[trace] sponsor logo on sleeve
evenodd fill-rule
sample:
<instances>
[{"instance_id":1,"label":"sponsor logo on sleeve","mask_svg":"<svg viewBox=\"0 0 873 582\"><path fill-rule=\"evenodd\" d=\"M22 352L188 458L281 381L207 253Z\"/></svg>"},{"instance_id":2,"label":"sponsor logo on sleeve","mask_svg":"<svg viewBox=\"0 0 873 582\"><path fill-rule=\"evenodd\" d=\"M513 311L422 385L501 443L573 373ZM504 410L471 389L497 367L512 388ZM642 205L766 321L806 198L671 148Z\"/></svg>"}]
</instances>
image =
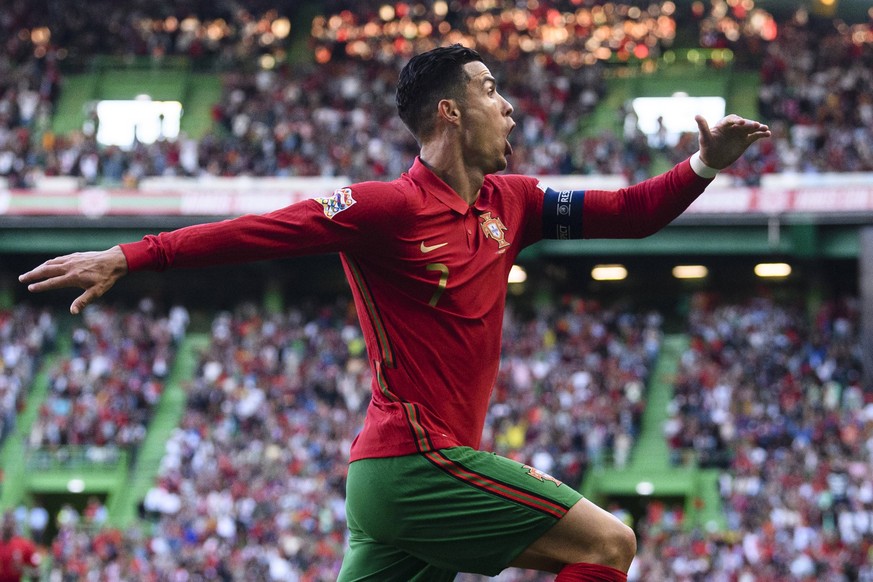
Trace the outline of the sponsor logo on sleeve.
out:
<instances>
[{"instance_id":1,"label":"sponsor logo on sleeve","mask_svg":"<svg viewBox=\"0 0 873 582\"><path fill-rule=\"evenodd\" d=\"M353 206L356 202L353 197L351 188L345 187L336 190L332 196L315 198L322 205L324 213L327 218L332 219L339 213Z\"/></svg>"}]
</instances>

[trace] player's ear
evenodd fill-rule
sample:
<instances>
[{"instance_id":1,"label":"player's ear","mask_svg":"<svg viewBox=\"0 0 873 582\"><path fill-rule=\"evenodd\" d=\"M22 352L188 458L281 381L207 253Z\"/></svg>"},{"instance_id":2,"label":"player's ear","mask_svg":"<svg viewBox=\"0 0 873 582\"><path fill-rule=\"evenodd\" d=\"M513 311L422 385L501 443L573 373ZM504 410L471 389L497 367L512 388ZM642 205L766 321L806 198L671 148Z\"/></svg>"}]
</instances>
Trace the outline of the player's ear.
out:
<instances>
[{"instance_id":1,"label":"player's ear","mask_svg":"<svg viewBox=\"0 0 873 582\"><path fill-rule=\"evenodd\" d=\"M452 99L441 99L437 105L439 118L453 125L459 122L461 114L456 100Z\"/></svg>"}]
</instances>

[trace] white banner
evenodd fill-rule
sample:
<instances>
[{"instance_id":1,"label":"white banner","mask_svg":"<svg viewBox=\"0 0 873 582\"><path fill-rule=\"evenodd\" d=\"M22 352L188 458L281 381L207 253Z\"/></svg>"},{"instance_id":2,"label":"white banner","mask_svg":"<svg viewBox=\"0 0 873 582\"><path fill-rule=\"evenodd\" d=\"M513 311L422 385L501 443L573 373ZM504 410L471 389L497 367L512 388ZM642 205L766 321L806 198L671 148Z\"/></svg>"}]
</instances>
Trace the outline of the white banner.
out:
<instances>
[{"instance_id":1,"label":"white banner","mask_svg":"<svg viewBox=\"0 0 873 582\"><path fill-rule=\"evenodd\" d=\"M263 213L307 199L331 194L337 189L350 184L345 177L335 178L290 178L286 179L220 178L197 180L179 178L150 180L139 189L61 189L55 184L28 190L11 190L0 188L0 216L53 216L76 215L94 218L104 216L231 216L249 213ZM686 212L695 215L774 215L795 213L820 214L873 213L873 174L853 175L850 183L829 185L812 181L806 186L786 187L727 187L716 184L695 201ZM610 176L546 176L541 178L544 184L556 189L619 188L623 186L623 178Z\"/></svg>"}]
</instances>

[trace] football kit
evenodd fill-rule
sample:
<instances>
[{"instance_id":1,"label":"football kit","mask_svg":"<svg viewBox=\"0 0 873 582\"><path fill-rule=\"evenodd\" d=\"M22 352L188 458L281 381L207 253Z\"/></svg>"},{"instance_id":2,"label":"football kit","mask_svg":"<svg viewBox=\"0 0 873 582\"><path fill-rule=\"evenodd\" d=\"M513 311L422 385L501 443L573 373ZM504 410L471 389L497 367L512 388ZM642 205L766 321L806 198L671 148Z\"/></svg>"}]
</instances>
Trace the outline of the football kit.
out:
<instances>
[{"instance_id":1,"label":"football kit","mask_svg":"<svg viewBox=\"0 0 873 582\"><path fill-rule=\"evenodd\" d=\"M357 183L325 197L304 201L264 215L249 215L145 237L142 241L121 245L131 271L206 266L339 251L355 302L368 351L373 382L364 428L351 445L347 508L352 543L339 580L451 580L456 571L475 571L493 576L550 527L582 496L572 488L530 467L478 450L492 388L498 370L508 274L516 258L524 248L544 238L638 238L655 232L677 217L708 185L687 160L661 175L619 191L555 191L533 178L513 175L487 175L475 203L468 205L418 158L409 171L395 181Z\"/></svg>"}]
</instances>

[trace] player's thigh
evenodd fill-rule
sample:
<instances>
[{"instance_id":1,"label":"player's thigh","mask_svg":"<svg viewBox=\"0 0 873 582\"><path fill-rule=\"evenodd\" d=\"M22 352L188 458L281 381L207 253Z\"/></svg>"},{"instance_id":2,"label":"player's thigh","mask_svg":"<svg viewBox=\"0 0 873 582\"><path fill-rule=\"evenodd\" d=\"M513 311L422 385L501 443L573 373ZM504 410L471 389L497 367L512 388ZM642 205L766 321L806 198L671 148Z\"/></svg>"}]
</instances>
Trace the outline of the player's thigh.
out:
<instances>
[{"instance_id":1,"label":"player's thigh","mask_svg":"<svg viewBox=\"0 0 873 582\"><path fill-rule=\"evenodd\" d=\"M352 532L349 548L345 556L337 582L452 582L455 578L457 573L433 566L395 547L380 543L369 538L360 532Z\"/></svg>"},{"instance_id":2,"label":"player's thigh","mask_svg":"<svg viewBox=\"0 0 873 582\"><path fill-rule=\"evenodd\" d=\"M398 548L431 564L447 570L495 575L557 523L582 496L575 490L529 467L502 457L463 447L402 457L357 461L350 466L347 499L348 520L375 540Z\"/></svg>"},{"instance_id":3,"label":"player's thigh","mask_svg":"<svg viewBox=\"0 0 873 582\"><path fill-rule=\"evenodd\" d=\"M613 515L587 500L582 499L552 528L534 542L512 563L516 566L525 567L551 566L538 568L553 571L555 566L586 562L606 565L621 569L627 569L633 557L636 547L635 536L632 530Z\"/></svg>"}]
</instances>

